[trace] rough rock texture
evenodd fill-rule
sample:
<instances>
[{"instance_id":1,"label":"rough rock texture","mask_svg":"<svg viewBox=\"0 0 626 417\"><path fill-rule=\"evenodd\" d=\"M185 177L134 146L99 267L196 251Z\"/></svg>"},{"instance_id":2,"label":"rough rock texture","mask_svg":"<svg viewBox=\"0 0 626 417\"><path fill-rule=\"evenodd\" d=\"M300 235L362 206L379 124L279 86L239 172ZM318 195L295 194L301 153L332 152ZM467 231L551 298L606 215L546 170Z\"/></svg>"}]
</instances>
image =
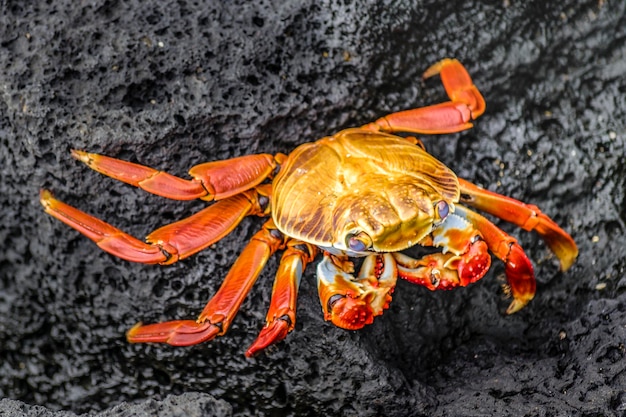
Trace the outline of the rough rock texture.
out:
<instances>
[{"instance_id":1,"label":"rough rock texture","mask_svg":"<svg viewBox=\"0 0 626 417\"><path fill-rule=\"evenodd\" d=\"M319 1L137 2L63 0L51 2L3 1L0 13L0 387L0 415L70 415L92 411L104 416L165 414L233 415L534 415L621 415L626 413L626 198L626 3L620 1L352 2ZM311 267L302 283L296 330L282 343L253 360L242 355L262 325L276 263L273 259L225 337L188 349L125 343L124 332L136 322L194 317L215 290L244 243L259 226L259 219L248 219L221 243L187 260L168 267L137 265L115 259L43 212L37 199L40 187L49 187L62 199L140 237L156 227L194 212L204 204L167 201L98 175L70 158L69 149L79 148L136 161L182 176L194 163L258 152L281 152L349 126L363 124L389 112L440 101L445 97L437 80L421 82L421 71L445 56L457 57L466 65L488 102L487 112L470 132L425 140L427 148L460 175L488 188L538 205L574 236L580 247L579 260L568 273L559 273L556 261L537 236L503 224L526 249L536 268L539 293L528 307L512 317L505 316L498 261L484 280L466 289L433 293L400 281L391 308L371 326L357 333L336 329L322 320Z\"/></svg>"},{"instance_id":2,"label":"rough rock texture","mask_svg":"<svg viewBox=\"0 0 626 417\"><path fill-rule=\"evenodd\" d=\"M210 395L194 392L189 392L179 395L169 395L162 400L149 399L135 404L125 402L98 413L98 417L149 417L160 416L183 417L225 417L232 416L232 408L225 400L217 400ZM41 406L28 405L16 400L2 399L0 403L0 416L15 417L42 416L76 416L76 414L69 411L63 411L53 412Z\"/></svg>"}]
</instances>

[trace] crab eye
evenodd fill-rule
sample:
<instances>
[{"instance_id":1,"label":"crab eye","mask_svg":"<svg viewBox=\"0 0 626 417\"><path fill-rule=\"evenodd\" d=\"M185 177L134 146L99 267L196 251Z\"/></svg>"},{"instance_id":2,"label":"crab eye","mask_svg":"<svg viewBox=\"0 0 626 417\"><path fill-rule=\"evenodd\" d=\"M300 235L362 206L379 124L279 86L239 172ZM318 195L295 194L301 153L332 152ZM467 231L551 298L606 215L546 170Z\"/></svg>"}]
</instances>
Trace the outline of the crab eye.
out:
<instances>
[{"instance_id":1,"label":"crab eye","mask_svg":"<svg viewBox=\"0 0 626 417\"><path fill-rule=\"evenodd\" d=\"M342 299L345 298L345 295L339 294L335 294L328 299L327 306L328 311L332 311L336 303Z\"/></svg>"},{"instance_id":2,"label":"crab eye","mask_svg":"<svg viewBox=\"0 0 626 417\"><path fill-rule=\"evenodd\" d=\"M348 234L346 238L346 246L351 250L357 252L362 252L368 250L372 245L372 240L365 232L360 232L355 234Z\"/></svg>"},{"instance_id":3,"label":"crab eye","mask_svg":"<svg viewBox=\"0 0 626 417\"><path fill-rule=\"evenodd\" d=\"M449 212L449 205L444 201L442 200L435 204L435 209L436 215L439 219L443 220L444 219L448 216Z\"/></svg>"}]
</instances>

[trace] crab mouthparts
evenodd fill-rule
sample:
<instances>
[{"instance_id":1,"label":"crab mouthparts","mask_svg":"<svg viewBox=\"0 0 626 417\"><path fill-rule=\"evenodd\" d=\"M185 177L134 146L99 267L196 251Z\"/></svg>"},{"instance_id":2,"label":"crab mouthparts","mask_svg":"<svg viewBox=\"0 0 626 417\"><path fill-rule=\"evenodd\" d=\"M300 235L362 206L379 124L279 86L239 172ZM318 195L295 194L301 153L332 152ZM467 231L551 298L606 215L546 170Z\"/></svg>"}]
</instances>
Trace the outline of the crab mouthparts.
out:
<instances>
[{"instance_id":1,"label":"crab mouthparts","mask_svg":"<svg viewBox=\"0 0 626 417\"><path fill-rule=\"evenodd\" d=\"M350 330L360 329L367 324L371 324L376 316L380 315L388 308L397 277L397 267L392 255L386 253L373 255L366 257L360 270L359 277L350 282L350 288L345 291L330 298L329 303L333 323L339 327Z\"/></svg>"}]
</instances>

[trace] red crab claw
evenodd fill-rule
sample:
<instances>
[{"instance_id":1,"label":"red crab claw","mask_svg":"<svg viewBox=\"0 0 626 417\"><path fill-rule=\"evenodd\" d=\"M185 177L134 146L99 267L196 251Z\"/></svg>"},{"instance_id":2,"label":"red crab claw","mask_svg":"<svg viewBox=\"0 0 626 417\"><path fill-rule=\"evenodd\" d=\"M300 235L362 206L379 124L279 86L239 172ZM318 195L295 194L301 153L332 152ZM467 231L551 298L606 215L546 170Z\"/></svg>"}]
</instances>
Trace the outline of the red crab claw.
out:
<instances>
[{"instance_id":1,"label":"red crab claw","mask_svg":"<svg viewBox=\"0 0 626 417\"><path fill-rule=\"evenodd\" d=\"M400 277L416 284L424 286L432 290L439 289L450 289L460 286L466 286L477 281L483 277L490 268L491 262L487 243L483 240L480 232L474 228L472 224L456 214L449 214L444 221L433 230L431 244L442 248L443 253L436 253L424 256L420 259L415 259L400 253L393 254L398 264L398 269Z\"/></svg>"},{"instance_id":2,"label":"red crab claw","mask_svg":"<svg viewBox=\"0 0 626 417\"><path fill-rule=\"evenodd\" d=\"M411 282L425 287L431 290L444 289L452 289L459 286L466 286L477 281L483 277L490 268L491 260L486 243L479 238L469 245L468 251L460 256L453 253L438 253L427 255L418 260L400 253L393 254L398 264L398 272L400 277Z\"/></svg>"},{"instance_id":3,"label":"red crab claw","mask_svg":"<svg viewBox=\"0 0 626 417\"><path fill-rule=\"evenodd\" d=\"M369 303L372 302L364 297L358 297L358 295L348 292L345 296L337 294L329 299L328 306L331 310L330 321L338 327L348 330L357 330L369 324L373 323L373 319L377 315Z\"/></svg>"},{"instance_id":4,"label":"red crab claw","mask_svg":"<svg viewBox=\"0 0 626 417\"><path fill-rule=\"evenodd\" d=\"M364 261L358 279L345 271L347 263L343 260L330 254L325 254L323 261L319 263L317 268L318 288L324 314L325 320L330 321L337 326L349 330L355 330L373 322L374 317L382 314L384 310L388 307L397 277L396 263L391 254L378 254L367 256Z\"/></svg>"},{"instance_id":5,"label":"red crab claw","mask_svg":"<svg viewBox=\"0 0 626 417\"><path fill-rule=\"evenodd\" d=\"M511 314L516 312L523 308L534 297L536 289L536 283L532 264L517 241L499 228L483 216L459 205L457 208L457 213L461 214L477 228L481 232L483 237L491 252L497 257L505 263L505 272L508 284L505 288L513 298L513 300L505 312Z\"/></svg>"},{"instance_id":6,"label":"red crab claw","mask_svg":"<svg viewBox=\"0 0 626 417\"><path fill-rule=\"evenodd\" d=\"M536 282L534 277L534 273L532 265L530 261L519 244L515 243L511 243L506 256L505 267L505 272L508 283L508 289L513 299L506 311L507 314L512 314L523 308L534 296L536 289Z\"/></svg>"}]
</instances>

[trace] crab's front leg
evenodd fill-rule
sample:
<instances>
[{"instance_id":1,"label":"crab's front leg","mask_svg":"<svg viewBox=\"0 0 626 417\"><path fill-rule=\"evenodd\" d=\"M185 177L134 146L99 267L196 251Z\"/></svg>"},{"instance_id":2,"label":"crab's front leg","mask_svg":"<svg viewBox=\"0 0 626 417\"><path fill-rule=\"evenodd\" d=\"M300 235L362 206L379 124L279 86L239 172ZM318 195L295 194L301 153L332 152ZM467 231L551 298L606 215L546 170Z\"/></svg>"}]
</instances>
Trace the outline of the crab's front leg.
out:
<instances>
[{"instance_id":1,"label":"crab's front leg","mask_svg":"<svg viewBox=\"0 0 626 417\"><path fill-rule=\"evenodd\" d=\"M393 254L398 264L398 273L400 277L416 284L424 286L432 290L439 289L450 289L460 286L466 286L482 278L488 270L491 264L491 259L488 246L480 232L469 222L457 214L449 214L441 224L437 225L430 234L420 243L423 245L434 246L442 248L442 253L429 254L419 259L415 259L400 253Z\"/></svg>"},{"instance_id":2,"label":"crab's front leg","mask_svg":"<svg viewBox=\"0 0 626 417\"><path fill-rule=\"evenodd\" d=\"M381 315L388 306L396 283L398 273L395 260L391 254L373 254L366 257L360 270L358 277L353 277L353 265L346 256L336 256L325 252L323 261L319 263L317 269L318 289L325 320L330 321L337 326L349 330L355 330L372 323L375 316Z\"/></svg>"}]
</instances>

